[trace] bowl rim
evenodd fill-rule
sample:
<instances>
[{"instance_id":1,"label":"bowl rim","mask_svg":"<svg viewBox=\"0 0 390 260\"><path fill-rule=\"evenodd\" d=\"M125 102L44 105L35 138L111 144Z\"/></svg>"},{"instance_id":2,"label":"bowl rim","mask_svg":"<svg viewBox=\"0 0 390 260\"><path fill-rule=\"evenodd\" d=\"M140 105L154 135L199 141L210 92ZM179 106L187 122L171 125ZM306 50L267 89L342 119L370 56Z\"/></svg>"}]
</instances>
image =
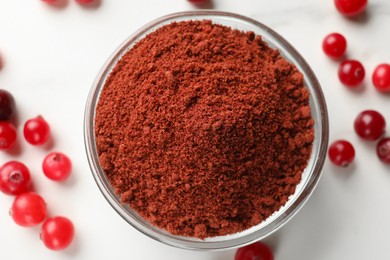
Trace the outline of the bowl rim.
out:
<instances>
[{"instance_id":1,"label":"bowl rim","mask_svg":"<svg viewBox=\"0 0 390 260\"><path fill-rule=\"evenodd\" d=\"M209 10L197 10L172 13L153 20L143 26L125 39L106 61L97 75L93 83L86 102L84 118L84 143L90 168L94 179L101 192L107 201L122 218L132 226L144 234L156 240L168 245L184 249L201 250L219 250L235 248L249 244L264 238L275 232L285 224L299 211L309 198L319 181L326 156L329 135L328 116L325 99L319 83L314 73L308 64L298 51L285 39L269 27L251 18L234 13L228 12ZM237 243L225 243L227 242L223 241L212 242L203 240L190 241L185 237L174 236L164 231L158 234L148 226L138 220L126 212L126 206L117 201L117 198L107 180L104 173L99 164L95 140L94 125L94 118L96 106L106 79L122 55L141 37L153 28L165 25L165 22L180 18L194 18L199 17L212 19L215 16L227 18L232 18L246 22L266 32L288 51L304 70L302 73L307 74L308 78L304 80L311 83L313 89L310 89L310 98L315 97L320 113L319 121L321 125L319 136L319 148L316 154L316 163L311 171L311 175L302 191L291 205L280 215L270 223L270 230L265 234L258 236L254 235L258 230L248 235L231 239ZM238 244L237 241L246 237L248 237Z\"/></svg>"}]
</instances>

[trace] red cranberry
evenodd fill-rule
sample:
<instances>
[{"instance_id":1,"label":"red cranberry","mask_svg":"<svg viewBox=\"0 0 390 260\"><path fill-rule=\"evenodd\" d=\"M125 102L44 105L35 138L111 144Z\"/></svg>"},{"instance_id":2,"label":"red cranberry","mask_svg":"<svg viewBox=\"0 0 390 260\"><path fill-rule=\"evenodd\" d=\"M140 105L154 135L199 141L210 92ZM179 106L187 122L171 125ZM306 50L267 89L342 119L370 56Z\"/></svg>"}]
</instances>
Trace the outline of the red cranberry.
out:
<instances>
[{"instance_id":1,"label":"red cranberry","mask_svg":"<svg viewBox=\"0 0 390 260\"><path fill-rule=\"evenodd\" d=\"M355 60L346 60L341 63L339 68L338 75L341 82L346 86L351 88L355 88L356 87L363 82L365 75L365 70L363 66L359 61Z\"/></svg>"},{"instance_id":2,"label":"red cranberry","mask_svg":"<svg viewBox=\"0 0 390 260\"><path fill-rule=\"evenodd\" d=\"M324 53L328 56L332 58L337 58L335 59L342 57L345 53L347 46L347 42L343 35L342 35L338 33L331 33L324 38L322 46Z\"/></svg>"},{"instance_id":3,"label":"red cranberry","mask_svg":"<svg viewBox=\"0 0 390 260\"><path fill-rule=\"evenodd\" d=\"M390 92L390 64L379 64L375 69L372 76L372 80L375 87L378 91L385 92Z\"/></svg>"},{"instance_id":4,"label":"red cranberry","mask_svg":"<svg viewBox=\"0 0 390 260\"><path fill-rule=\"evenodd\" d=\"M338 166L346 167L347 166L353 161L355 156L355 152L354 148L352 144L345 140L340 140L333 142L330 146L328 152L329 158L331 162Z\"/></svg>"},{"instance_id":5,"label":"red cranberry","mask_svg":"<svg viewBox=\"0 0 390 260\"><path fill-rule=\"evenodd\" d=\"M1 89L0 90L0 121L9 120L14 113L15 107L15 102L13 97L8 91Z\"/></svg>"},{"instance_id":6,"label":"red cranberry","mask_svg":"<svg viewBox=\"0 0 390 260\"><path fill-rule=\"evenodd\" d=\"M376 149L378 157L381 161L387 164L390 164L390 137L388 137L380 140L377 145Z\"/></svg>"},{"instance_id":7,"label":"red cranberry","mask_svg":"<svg viewBox=\"0 0 390 260\"><path fill-rule=\"evenodd\" d=\"M0 124L0 150L7 150L11 148L12 148L16 141L17 136L17 132L15 127L14 126L14 125L7 121L1 121Z\"/></svg>"},{"instance_id":8,"label":"red cranberry","mask_svg":"<svg viewBox=\"0 0 390 260\"><path fill-rule=\"evenodd\" d=\"M354 127L355 131L358 135L360 137L365 140L370 141L374 141L378 139L384 134L385 130L386 123L384 117L378 112L374 110L365 110L367 111L362 111L357 117L354 122Z\"/></svg>"},{"instance_id":9,"label":"red cranberry","mask_svg":"<svg viewBox=\"0 0 390 260\"><path fill-rule=\"evenodd\" d=\"M273 252L272 251L269 246L262 242L257 242L238 249L235 256L235 260L257 260L255 259L264 260L274 260Z\"/></svg>"},{"instance_id":10,"label":"red cranberry","mask_svg":"<svg viewBox=\"0 0 390 260\"><path fill-rule=\"evenodd\" d=\"M358 15L362 13L366 8L367 6L368 0L334 0L335 5L338 11L345 16L349 16L349 17Z\"/></svg>"}]
</instances>

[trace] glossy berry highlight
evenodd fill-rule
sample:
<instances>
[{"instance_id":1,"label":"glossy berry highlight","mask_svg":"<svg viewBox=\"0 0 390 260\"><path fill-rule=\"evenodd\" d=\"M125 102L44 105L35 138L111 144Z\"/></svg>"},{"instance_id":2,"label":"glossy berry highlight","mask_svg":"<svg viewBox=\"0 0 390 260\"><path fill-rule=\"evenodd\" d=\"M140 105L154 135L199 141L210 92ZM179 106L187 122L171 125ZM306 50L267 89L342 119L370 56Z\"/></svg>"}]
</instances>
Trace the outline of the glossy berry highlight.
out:
<instances>
[{"instance_id":1,"label":"glossy berry highlight","mask_svg":"<svg viewBox=\"0 0 390 260\"><path fill-rule=\"evenodd\" d=\"M68 218L60 216L56 216L58 217L49 218L44 222L42 226L40 235L41 239L47 248L54 250L62 250L66 248L70 245L73 240L74 236L74 226L72 222Z\"/></svg>"},{"instance_id":2,"label":"glossy berry highlight","mask_svg":"<svg viewBox=\"0 0 390 260\"><path fill-rule=\"evenodd\" d=\"M330 161L334 164L338 166L345 167L352 163L355 157L355 151L353 145L349 142L345 140L337 140L330 145L328 150L328 154Z\"/></svg>"},{"instance_id":3,"label":"glossy berry highlight","mask_svg":"<svg viewBox=\"0 0 390 260\"><path fill-rule=\"evenodd\" d=\"M42 116L37 116L37 117L30 119L25 123L23 131L24 135L25 138L27 142L33 145L41 145L45 144L48 140L50 136L50 128L48 124L44 119Z\"/></svg>"},{"instance_id":4,"label":"glossy berry highlight","mask_svg":"<svg viewBox=\"0 0 390 260\"><path fill-rule=\"evenodd\" d=\"M377 140L384 134L386 125L385 119L382 114L374 110L366 110L359 113L354 122L354 129L358 136L365 140L369 141L373 141Z\"/></svg>"},{"instance_id":5,"label":"glossy berry highlight","mask_svg":"<svg viewBox=\"0 0 390 260\"><path fill-rule=\"evenodd\" d=\"M383 163L390 164L390 137L387 137L382 139L377 143L376 150L378 158L383 162Z\"/></svg>"},{"instance_id":6,"label":"glossy berry highlight","mask_svg":"<svg viewBox=\"0 0 390 260\"><path fill-rule=\"evenodd\" d=\"M347 42L344 36L338 33L331 33L325 37L323 41L322 46L324 52L328 57L336 59L340 58L345 54L347 47Z\"/></svg>"},{"instance_id":7,"label":"glossy berry highlight","mask_svg":"<svg viewBox=\"0 0 390 260\"><path fill-rule=\"evenodd\" d=\"M338 73L339 79L341 83L350 88L354 88L356 87L363 82L365 75L365 70L363 66L359 61L355 60L347 60L345 61L344 61L340 64Z\"/></svg>"},{"instance_id":8,"label":"glossy berry highlight","mask_svg":"<svg viewBox=\"0 0 390 260\"><path fill-rule=\"evenodd\" d=\"M9 120L12 116L14 114L15 108L15 101L12 95L8 91L1 89L0 90L0 121L2 121Z\"/></svg>"},{"instance_id":9,"label":"glossy berry highlight","mask_svg":"<svg viewBox=\"0 0 390 260\"><path fill-rule=\"evenodd\" d=\"M372 76L372 80L373 84L378 91L383 92L390 92L390 64L379 64L375 69Z\"/></svg>"},{"instance_id":10,"label":"glossy berry highlight","mask_svg":"<svg viewBox=\"0 0 390 260\"><path fill-rule=\"evenodd\" d=\"M0 169L0 190L4 193L8 195L18 195L22 193L27 191L31 185L31 178L30 173L27 167L23 163L16 161L11 161L4 164Z\"/></svg>"},{"instance_id":11,"label":"glossy berry highlight","mask_svg":"<svg viewBox=\"0 0 390 260\"><path fill-rule=\"evenodd\" d=\"M50 179L54 181L63 181L68 178L71 173L72 168L72 164L70 159L65 154L58 152L52 152L45 157L42 164L42 168L45 175Z\"/></svg>"},{"instance_id":12,"label":"glossy berry highlight","mask_svg":"<svg viewBox=\"0 0 390 260\"><path fill-rule=\"evenodd\" d=\"M46 204L42 197L35 193L31 192L27 192L17 196L14 201L10 210L10 214L15 222L19 225L25 227L30 227L35 226L42 222L46 217L47 212L46 211Z\"/></svg>"},{"instance_id":13,"label":"glossy berry highlight","mask_svg":"<svg viewBox=\"0 0 390 260\"><path fill-rule=\"evenodd\" d=\"M239 248L236 252L234 260L274 260L273 252L269 246L262 242L257 242L241 248Z\"/></svg>"},{"instance_id":14,"label":"glossy berry highlight","mask_svg":"<svg viewBox=\"0 0 390 260\"><path fill-rule=\"evenodd\" d=\"M368 0L334 0L335 5L338 11L343 15L348 17L352 17L360 14L364 12L367 6L368 2Z\"/></svg>"},{"instance_id":15,"label":"glossy berry highlight","mask_svg":"<svg viewBox=\"0 0 390 260\"><path fill-rule=\"evenodd\" d=\"M11 149L14 145L16 141L17 137L17 131L13 124L7 121L0 121L0 150L7 150Z\"/></svg>"}]
</instances>

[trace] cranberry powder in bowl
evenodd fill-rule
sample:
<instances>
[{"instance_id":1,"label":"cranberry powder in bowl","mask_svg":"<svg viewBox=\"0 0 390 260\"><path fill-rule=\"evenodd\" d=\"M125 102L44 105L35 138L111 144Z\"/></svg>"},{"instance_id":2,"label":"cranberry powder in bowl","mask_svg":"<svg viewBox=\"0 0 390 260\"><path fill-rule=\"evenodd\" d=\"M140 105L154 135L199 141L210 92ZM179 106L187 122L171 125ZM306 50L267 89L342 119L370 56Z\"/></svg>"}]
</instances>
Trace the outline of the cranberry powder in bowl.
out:
<instances>
[{"instance_id":1,"label":"cranberry powder in bowl","mask_svg":"<svg viewBox=\"0 0 390 260\"><path fill-rule=\"evenodd\" d=\"M296 205L302 205L306 197L299 199L299 193L309 185L311 191L320 174L313 179L301 177L308 168L322 169L322 162L313 161L313 155L322 157L324 140L316 141L317 123L326 124L326 120L313 117L322 107L312 106L312 94L301 69L268 43L256 31L235 29L206 18L200 19L173 20L142 34L140 38L120 50L115 60L104 72L104 79L99 82L99 93L95 93L92 134L94 138L95 160L100 172L99 179L104 179L104 188L108 188L121 208L130 211L132 215L169 237L202 241L236 234L242 234L261 225L282 209L288 210L287 204L294 195ZM303 186L296 197L298 185Z\"/></svg>"}]
</instances>

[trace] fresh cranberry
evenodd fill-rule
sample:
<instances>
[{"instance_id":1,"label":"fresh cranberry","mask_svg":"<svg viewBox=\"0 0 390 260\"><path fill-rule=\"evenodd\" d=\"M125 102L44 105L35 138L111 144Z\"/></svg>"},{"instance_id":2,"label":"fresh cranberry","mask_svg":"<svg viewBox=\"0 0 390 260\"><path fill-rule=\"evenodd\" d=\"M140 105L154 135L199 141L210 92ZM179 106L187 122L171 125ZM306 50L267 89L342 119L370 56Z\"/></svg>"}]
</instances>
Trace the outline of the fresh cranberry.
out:
<instances>
[{"instance_id":1,"label":"fresh cranberry","mask_svg":"<svg viewBox=\"0 0 390 260\"><path fill-rule=\"evenodd\" d=\"M376 149L378 157L381 161L387 164L390 164L390 137L388 137L381 139L378 143Z\"/></svg>"},{"instance_id":2,"label":"fresh cranberry","mask_svg":"<svg viewBox=\"0 0 390 260\"><path fill-rule=\"evenodd\" d=\"M338 33L331 33L324 38L322 46L324 53L328 56L336 59L342 57L345 53L347 46L347 42L344 36Z\"/></svg>"},{"instance_id":3,"label":"fresh cranberry","mask_svg":"<svg viewBox=\"0 0 390 260\"><path fill-rule=\"evenodd\" d=\"M50 136L50 128L48 124L44 119L42 116L37 116L37 117L30 119L25 123L24 128L24 136L27 142L33 145L41 145L47 142Z\"/></svg>"},{"instance_id":4,"label":"fresh cranberry","mask_svg":"<svg viewBox=\"0 0 390 260\"><path fill-rule=\"evenodd\" d=\"M17 161L11 161L4 164L0 169L0 190L4 193L10 195L18 195L22 193L27 191L31 184L31 179L30 174L28 168L24 164Z\"/></svg>"},{"instance_id":5,"label":"fresh cranberry","mask_svg":"<svg viewBox=\"0 0 390 260\"><path fill-rule=\"evenodd\" d=\"M27 192L17 196L14 201L11 209L10 213L14 221L20 226L29 227L37 225L43 221L46 217L47 212L46 211L46 204L42 197L35 193L31 192Z\"/></svg>"},{"instance_id":6,"label":"fresh cranberry","mask_svg":"<svg viewBox=\"0 0 390 260\"><path fill-rule=\"evenodd\" d=\"M71 172L72 166L71 160L64 154L59 152L52 152L45 157L42 164L42 168L45 175L50 179L56 181L64 181L69 176Z\"/></svg>"},{"instance_id":7,"label":"fresh cranberry","mask_svg":"<svg viewBox=\"0 0 390 260\"><path fill-rule=\"evenodd\" d=\"M338 75L341 82L346 86L352 88L354 88L360 84L361 84L364 79L365 75L365 70L363 66L359 61L355 60L346 60L341 63L339 68Z\"/></svg>"},{"instance_id":8,"label":"fresh cranberry","mask_svg":"<svg viewBox=\"0 0 390 260\"><path fill-rule=\"evenodd\" d=\"M335 5L338 11L345 16L351 17L354 16L361 14L366 8L368 3L368 0L334 0Z\"/></svg>"},{"instance_id":9,"label":"fresh cranberry","mask_svg":"<svg viewBox=\"0 0 390 260\"><path fill-rule=\"evenodd\" d=\"M384 117L378 112L374 110L365 110L367 111L362 111L357 117L354 122L354 127L355 131L358 135L360 137L365 140L372 141L374 141L378 139L384 134L385 130L386 123Z\"/></svg>"},{"instance_id":10,"label":"fresh cranberry","mask_svg":"<svg viewBox=\"0 0 390 260\"><path fill-rule=\"evenodd\" d=\"M68 218L60 216L50 218L45 221L42 226L40 236L46 247L52 250L62 250L68 247L71 243L73 239L74 235L74 226L72 222Z\"/></svg>"},{"instance_id":11,"label":"fresh cranberry","mask_svg":"<svg viewBox=\"0 0 390 260\"><path fill-rule=\"evenodd\" d=\"M10 122L6 121L1 121L0 124L0 150L7 150L11 148L15 144L17 136L17 132L16 129Z\"/></svg>"},{"instance_id":12,"label":"fresh cranberry","mask_svg":"<svg viewBox=\"0 0 390 260\"><path fill-rule=\"evenodd\" d=\"M329 158L331 162L338 166L346 167L347 166L354 160L355 155L355 151L353 145L349 142L345 140L340 140L333 142L330 146L328 152Z\"/></svg>"},{"instance_id":13,"label":"fresh cranberry","mask_svg":"<svg viewBox=\"0 0 390 260\"><path fill-rule=\"evenodd\" d=\"M235 260L273 260L274 258L273 253L269 246L262 242L257 242L252 244L238 249L235 256Z\"/></svg>"},{"instance_id":14,"label":"fresh cranberry","mask_svg":"<svg viewBox=\"0 0 390 260\"><path fill-rule=\"evenodd\" d=\"M378 91L385 92L390 92L390 64L379 64L375 69L372 76L372 80L374 85Z\"/></svg>"},{"instance_id":15,"label":"fresh cranberry","mask_svg":"<svg viewBox=\"0 0 390 260\"><path fill-rule=\"evenodd\" d=\"M1 89L0 90L0 121L7 120L9 120L14 113L15 107L15 102L13 97L8 91Z\"/></svg>"}]
</instances>

